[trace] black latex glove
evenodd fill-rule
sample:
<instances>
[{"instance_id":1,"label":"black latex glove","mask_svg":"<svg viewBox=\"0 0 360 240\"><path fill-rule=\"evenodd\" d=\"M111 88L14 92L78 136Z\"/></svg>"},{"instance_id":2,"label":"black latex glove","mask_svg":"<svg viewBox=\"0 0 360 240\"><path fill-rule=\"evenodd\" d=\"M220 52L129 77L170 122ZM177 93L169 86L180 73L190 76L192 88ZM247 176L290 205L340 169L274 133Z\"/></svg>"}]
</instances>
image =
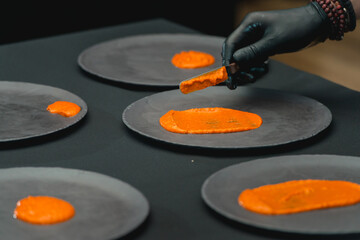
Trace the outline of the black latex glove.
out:
<instances>
[{"instance_id":1,"label":"black latex glove","mask_svg":"<svg viewBox=\"0 0 360 240\"><path fill-rule=\"evenodd\" d=\"M229 77L226 83L229 89L235 89L237 85L255 81L255 78L266 72L267 68L266 62L268 57L279 53L294 52L321 41L325 41L330 33L330 22L320 6L315 3L311 3L303 7L284 10L258 12L254 12L247 15L237 29L225 40L222 51L223 63L227 70ZM236 63L236 68L232 63Z\"/></svg>"}]
</instances>

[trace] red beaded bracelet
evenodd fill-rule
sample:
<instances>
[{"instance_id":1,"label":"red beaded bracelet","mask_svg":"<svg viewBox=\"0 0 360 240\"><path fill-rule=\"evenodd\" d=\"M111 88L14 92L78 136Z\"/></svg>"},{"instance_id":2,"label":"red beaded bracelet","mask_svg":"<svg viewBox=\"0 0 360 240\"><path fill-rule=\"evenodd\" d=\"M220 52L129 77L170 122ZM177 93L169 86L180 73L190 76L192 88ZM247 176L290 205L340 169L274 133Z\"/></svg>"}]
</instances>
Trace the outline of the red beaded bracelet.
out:
<instances>
[{"instance_id":1,"label":"red beaded bracelet","mask_svg":"<svg viewBox=\"0 0 360 240\"><path fill-rule=\"evenodd\" d=\"M325 0L312 0L312 2L317 2L326 14L329 20L330 20L331 28L331 32L329 38L331 40L342 40L345 33L349 31L349 27L350 17L346 8L343 7L339 1Z\"/></svg>"}]
</instances>

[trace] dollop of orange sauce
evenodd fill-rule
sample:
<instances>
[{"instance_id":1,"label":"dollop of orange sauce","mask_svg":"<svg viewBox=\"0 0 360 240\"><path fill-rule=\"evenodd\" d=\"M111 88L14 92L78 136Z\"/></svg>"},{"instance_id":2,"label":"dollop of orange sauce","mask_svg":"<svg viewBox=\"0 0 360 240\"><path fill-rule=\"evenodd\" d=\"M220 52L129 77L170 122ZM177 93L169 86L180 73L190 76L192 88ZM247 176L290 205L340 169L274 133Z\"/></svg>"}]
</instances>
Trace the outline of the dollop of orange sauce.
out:
<instances>
[{"instance_id":1,"label":"dollop of orange sauce","mask_svg":"<svg viewBox=\"0 0 360 240\"><path fill-rule=\"evenodd\" d=\"M254 129L260 127L262 123L262 120L260 116L256 114L242 111L225 108L216 107L214 108L197 108L180 111L171 110L160 118L160 125L167 130L174 133L191 134L201 134L226 133L244 131Z\"/></svg>"},{"instance_id":2,"label":"dollop of orange sauce","mask_svg":"<svg viewBox=\"0 0 360 240\"><path fill-rule=\"evenodd\" d=\"M70 117L74 116L80 112L81 108L76 104L71 102L63 101L57 101L52 104L51 104L47 107L47 111L48 111L51 113L59 114L65 117Z\"/></svg>"},{"instance_id":3,"label":"dollop of orange sauce","mask_svg":"<svg viewBox=\"0 0 360 240\"><path fill-rule=\"evenodd\" d=\"M210 54L204 52L189 50L191 51L183 51L174 55L171 61L173 65L179 68L184 68L188 69L195 68L199 68L208 66L212 65L215 61L215 58Z\"/></svg>"},{"instance_id":4,"label":"dollop of orange sauce","mask_svg":"<svg viewBox=\"0 0 360 240\"><path fill-rule=\"evenodd\" d=\"M346 206L360 202L360 185L358 184L347 181L333 180L317 180L310 179L306 180L294 180L281 183L261 186L257 188L244 190L238 197L238 203L246 209L257 213L270 215L289 214L319 209Z\"/></svg>"},{"instance_id":5,"label":"dollop of orange sauce","mask_svg":"<svg viewBox=\"0 0 360 240\"><path fill-rule=\"evenodd\" d=\"M228 78L228 75L225 67L224 66L218 69L199 76L193 78L182 82L180 84L180 91L185 94L189 93L206 88L212 86L214 86L224 81Z\"/></svg>"},{"instance_id":6,"label":"dollop of orange sauce","mask_svg":"<svg viewBox=\"0 0 360 240\"><path fill-rule=\"evenodd\" d=\"M53 224L63 222L68 220L72 218L75 214L75 210L73 206L68 202L58 198L47 196L29 196L23 199L22 199L17 202L16 207L14 211L14 218L30 223L35 224Z\"/></svg>"}]
</instances>

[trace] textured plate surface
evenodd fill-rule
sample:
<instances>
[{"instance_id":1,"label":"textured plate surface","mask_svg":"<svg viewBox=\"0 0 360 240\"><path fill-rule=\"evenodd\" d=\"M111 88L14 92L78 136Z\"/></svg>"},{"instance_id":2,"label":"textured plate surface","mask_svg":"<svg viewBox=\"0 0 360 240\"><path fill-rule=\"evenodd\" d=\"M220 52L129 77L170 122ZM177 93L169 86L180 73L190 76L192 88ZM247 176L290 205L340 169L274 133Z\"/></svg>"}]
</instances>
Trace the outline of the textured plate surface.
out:
<instances>
[{"instance_id":1,"label":"textured plate surface","mask_svg":"<svg viewBox=\"0 0 360 240\"><path fill-rule=\"evenodd\" d=\"M16 82L0 81L0 142L5 142L30 138L49 134L66 128L80 121L87 114L87 105L82 99L70 92L57 88L44 85L22 82ZM56 101L67 101L75 103L81 107L81 111L76 116L67 118L56 114L52 114L47 111L47 106Z\"/></svg>"},{"instance_id":2,"label":"textured plate surface","mask_svg":"<svg viewBox=\"0 0 360 240\"><path fill-rule=\"evenodd\" d=\"M148 202L141 193L128 184L116 179L97 173L79 170L59 168L35 168L25 167L23 168L9 168L0 170L0 199L1 203L0 212L0 235L2 239L20 239L27 240L50 239L62 240L75 239L114 239L122 236L130 232L142 223L148 214L149 208ZM28 196L29 195L45 195L57 197L66 200L74 206L76 213L73 218L63 223L45 226L29 224L13 218L12 214L18 200Z\"/></svg>"},{"instance_id":3,"label":"textured plate surface","mask_svg":"<svg viewBox=\"0 0 360 240\"><path fill-rule=\"evenodd\" d=\"M329 155L299 155L297 156L286 156L261 159L230 166L219 171L210 176L204 183L202 187L202 197L207 204L217 212L226 217L236 221L257 227L273 230L288 232L314 234L335 234L356 233L360 233L360 223L359 219L360 209L360 204L344 207L319 210L287 215L269 216L255 213L246 210L237 204L237 196L244 190L248 188L253 188L267 184L273 184L291 180L308 179L343 180L354 182L360 184L360 179L359 175L360 167L360 158L356 157Z\"/></svg>"},{"instance_id":4,"label":"textured plate surface","mask_svg":"<svg viewBox=\"0 0 360 240\"><path fill-rule=\"evenodd\" d=\"M240 87L232 91L229 90L225 87L218 86L184 95L178 90L173 90L155 94L137 101L126 108L123 113L123 121L127 127L138 133L151 138L162 141L181 145L214 148L229 148L234 149L273 146L292 142L305 139L313 136L328 127L331 121L332 117L331 113L326 106L312 99L303 96L286 93L280 91L246 87ZM257 129L243 132L220 134L184 134L172 133L162 128L159 123L160 117L170 110L184 110L192 108L200 108L202 107L222 107L241 110L258 114L263 120L263 124Z\"/></svg>"},{"instance_id":5,"label":"textured plate surface","mask_svg":"<svg viewBox=\"0 0 360 240\"><path fill-rule=\"evenodd\" d=\"M78 64L85 71L104 79L131 84L140 85L178 87L179 83L183 80L221 65L221 49L224 38L220 37L196 34L150 34L148 35L139 35L121 38L97 44L83 51L78 58ZM215 63L208 67L193 69L181 69L174 66L171 62L173 55L182 51L188 51L193 50L209 53L215 57Z\"/></svg>"}]
</instances>

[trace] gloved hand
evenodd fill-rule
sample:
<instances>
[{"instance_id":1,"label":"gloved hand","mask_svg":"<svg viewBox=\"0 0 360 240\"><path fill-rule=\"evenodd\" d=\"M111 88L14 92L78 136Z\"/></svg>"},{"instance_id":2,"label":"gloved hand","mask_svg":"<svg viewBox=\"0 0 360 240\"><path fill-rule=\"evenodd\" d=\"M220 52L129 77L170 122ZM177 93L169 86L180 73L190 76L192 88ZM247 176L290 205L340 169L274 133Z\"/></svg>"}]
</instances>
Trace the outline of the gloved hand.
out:
<instances>
[{"instance_id":1,"label":"gloved hand","mask_svg":"<svg viewBox=\"0 0 360 240\"><path fill-rule=\"evenodd\" d=\"M254 81L256 77L266 72L267 65L266 62L268 57L280 53L284 53L297 51L310 45L327 39L331 30L330 22L322 10L320 6L315 3L310 3L303 7L284 10L269 11L261 12L254 12L247 15L239 26L225 41L223 45L222 55L223 64L226 68L229 76L227 83L228 88L233 89L238 85Z\"/></svg>"}]
</instances>

